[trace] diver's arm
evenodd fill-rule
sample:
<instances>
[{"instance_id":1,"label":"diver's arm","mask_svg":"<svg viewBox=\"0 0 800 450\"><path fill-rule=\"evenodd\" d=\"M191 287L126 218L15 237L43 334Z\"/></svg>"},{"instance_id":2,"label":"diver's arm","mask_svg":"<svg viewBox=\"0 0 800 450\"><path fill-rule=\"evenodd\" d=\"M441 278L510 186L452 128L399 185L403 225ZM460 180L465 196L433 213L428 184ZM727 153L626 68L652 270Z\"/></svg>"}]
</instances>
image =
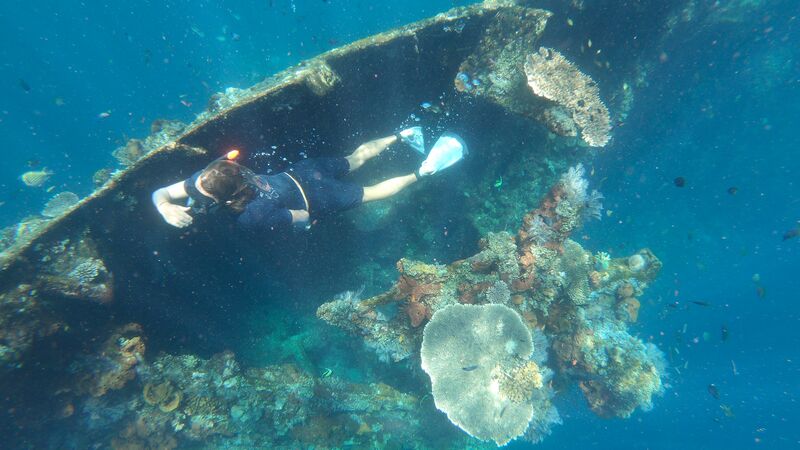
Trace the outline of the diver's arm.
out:
<instances>
[{"instance_id":1,"label":"diver's arm","mask_svg":"<svg viewBox=\"0 0 800 450\"><path fill-rule=\"evenodd\" d=\"M152 197L152 201L158 211L167 223L173 226L180 228L185 227L192 223L192 218L188 213L189 208L175 203L173 203L187 199L188 195L184 186L184 180L177 183L161 188L153 192Z\"/></svg>"}]
</instances>

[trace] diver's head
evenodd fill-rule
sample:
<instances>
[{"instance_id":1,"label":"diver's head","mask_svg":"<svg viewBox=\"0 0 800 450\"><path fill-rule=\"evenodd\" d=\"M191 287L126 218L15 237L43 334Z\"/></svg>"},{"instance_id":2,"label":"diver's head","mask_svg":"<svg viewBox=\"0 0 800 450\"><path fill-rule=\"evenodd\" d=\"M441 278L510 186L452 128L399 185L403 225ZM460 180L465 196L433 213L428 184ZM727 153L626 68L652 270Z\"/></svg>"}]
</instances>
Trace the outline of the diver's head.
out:
<instances>
[{"instance_id":1,"label":"diver's head","mask_svg":"<svg viewBox=\"0 0 800 450\"><path fill-rule=\"evenodd\" d=\"M226 159L218 159L211 163L203 170L198 178L198 190L204 195L213 199L215 203L237 213L242 212L249 201L257 195L252 180L254 175L251 170L233 161Z\"/></svg>"}]
</instances>

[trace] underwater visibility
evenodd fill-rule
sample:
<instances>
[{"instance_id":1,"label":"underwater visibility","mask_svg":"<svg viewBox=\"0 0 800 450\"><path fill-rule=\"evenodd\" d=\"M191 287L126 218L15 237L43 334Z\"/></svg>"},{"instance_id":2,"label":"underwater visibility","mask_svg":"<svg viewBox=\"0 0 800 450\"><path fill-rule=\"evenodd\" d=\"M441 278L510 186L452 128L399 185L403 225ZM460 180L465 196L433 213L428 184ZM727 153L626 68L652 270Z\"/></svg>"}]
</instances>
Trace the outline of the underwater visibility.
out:
<instances>
[{"instance_id":1,"label":"underwater visibility","mask_svg":"<svg viewBox=\"0 0 800 450\"><path fill-rule=\"evenodd\" d=\"M12 2L3 9L0 132L6 146L0 190L0 449L193 449L767 449L800 448L800 302L800 134L800 3L795 0L515 0L447 1L242 0L118 4L99 2Z\"/></svg>"}]
</instances>

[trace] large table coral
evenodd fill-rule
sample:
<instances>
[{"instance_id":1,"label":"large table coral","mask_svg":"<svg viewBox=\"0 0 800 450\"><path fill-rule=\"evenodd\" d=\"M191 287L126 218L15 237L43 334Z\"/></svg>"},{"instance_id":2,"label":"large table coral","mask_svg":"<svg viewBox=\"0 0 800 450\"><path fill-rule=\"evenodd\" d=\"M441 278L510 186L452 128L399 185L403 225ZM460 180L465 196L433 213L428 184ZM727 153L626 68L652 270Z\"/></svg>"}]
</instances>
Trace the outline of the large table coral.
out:
<instances>
[{"instance_id":1,"label":"large table coral","mask_svg":"<svg viewBox=\"0 0 800 450\"><path fill-rule=\"evenodd\" d=\"M439 312L455 305L504 305L537 336L542 336L534 347L534 354L550 354L549 368L540 358L531 357L531 363L546 374L553 370L559 380L578 383L591 409L602 417L627 417L637 408L651 408L653 395L661 393L664 370L662 353L652 344L645 344L628 332L628 323L637 321L643 291L659 272L662 263L646 248L627 258L612 258L603 252L593 255L568 236L586 220L599 215L602 195L589 189L581 165L567 171L535 210L528 212L516 236L506 232L491 233L480 241L480 253L448 265L435 265L403 259L396 265L400 274L397 283L388 291L363 301L352 294L321 305L317 313L319 317L360 337L385 360L401 361L419 353L427 323L437 322L437 327L452 314L440 316ZM454 423L479 438L496 440L499 444L518 437L536 442L549 433L550 425L561 422L546 392L538 393L541 383L522 383L527 391L515 397L531 398L536 408L527 432L518 426L511 437L475 432L470 418L459 417ZM507 377L524 376L526 365L522 360L520 374L508 369ZM479 369L467 360L459 370L466 372ZM447 404L444 399L436 399L438 404Z\"/></svg>"}]
</instances>

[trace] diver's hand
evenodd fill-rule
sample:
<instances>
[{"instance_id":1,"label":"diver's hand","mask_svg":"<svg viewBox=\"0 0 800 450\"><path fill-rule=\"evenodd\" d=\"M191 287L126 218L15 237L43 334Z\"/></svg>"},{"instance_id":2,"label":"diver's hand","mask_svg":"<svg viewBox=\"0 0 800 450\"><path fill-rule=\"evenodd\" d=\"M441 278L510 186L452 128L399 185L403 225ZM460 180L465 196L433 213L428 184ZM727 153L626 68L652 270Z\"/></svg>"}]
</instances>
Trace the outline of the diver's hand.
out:
<instances>
[{"instance_id":1,"label":"diver's hand","mask_svg":"<svg viewBox=\"0 0 800 450\"><path fill-rule=\"evenodd\" d=\"M191 208L166 202L157 205L157 209L167 223L175 227L180 228L186 227L192 223L192 217L187 213Z\"/></svg>"}]
</instances>

